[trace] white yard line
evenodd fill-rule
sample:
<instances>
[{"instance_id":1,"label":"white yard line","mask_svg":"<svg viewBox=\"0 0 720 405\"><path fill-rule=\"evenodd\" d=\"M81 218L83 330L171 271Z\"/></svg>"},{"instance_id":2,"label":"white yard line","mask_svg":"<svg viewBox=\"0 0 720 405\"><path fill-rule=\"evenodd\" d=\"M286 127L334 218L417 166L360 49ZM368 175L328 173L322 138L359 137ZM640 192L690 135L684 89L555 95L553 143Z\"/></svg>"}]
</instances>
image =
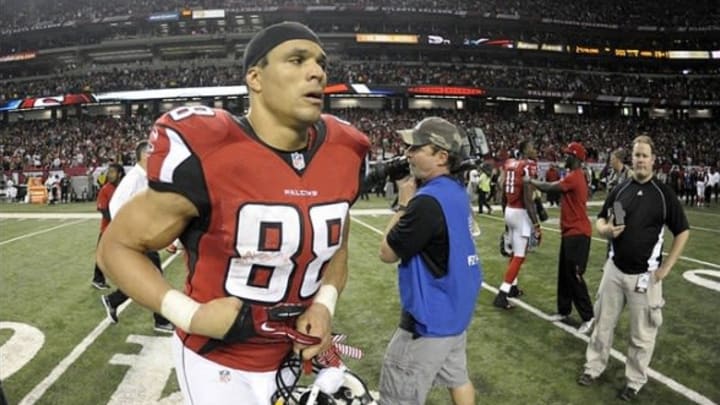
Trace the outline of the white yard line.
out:
<instances>
[{"instance_id":1,"label":"white yard line","mask_svg":"<svg viewBox=\"0 0 720 405\"><path fill-rule=\"evenodd\" d=\"M351 215L355 216L370 215L388 215L393 213L390 209L385 208L383 209L373 209L351 210ZM716 269L720 269L720 264L700 260L685 256L680 256L679 259L701 265L711 267ZM504 222L504 218L497 216L482 215L480 219L490 219ZM558 233L560 233L559 229L543 226L542 229ZM596 237L592 237L593 240L605 243L606 239ZM371 226L367 224L353 217L353 220L366 226ZM667 255L667 253L663 251L663 255Z\"/></svg>"},{"instance_id":2,"label":"white yard line","mask_svg":"<svg viewBox=\"0 0 720 405\"><path fill-rule=\"evenodd\" d=\"M88 212L84 213L31 213L0 213L0 219L91 219L95 218L100 219L102 214L98 213L92 213Z\"/></svg>"},{"instance_id":3,"label":"white yard line","mask_svg":"<svg viewBox=\"0 0 720 405\"><path fill-rule=\"evenodd\" d=\"M698 208L690 210L687 207L685 208L687 212L691 212L694 214L704 215L709 216L716 217L720 217L720 213L702 211L702 209L700 208Z\"/></svg>"},{"instance_id":4,"label":"white yard line","mask_svg":"<svg viewBox=\"0 0 720 405\"><path fill-rule=\"evenodd\" d=\"M680 255L679 259L697 264L698 264L715 268L720 269L720 265L713 263ZM543 226L542 229L551 231L557 233L562 232L558 229ZM607 240L602 238L592 237L592 239L596 241L605 243ZM496 220L500 220L505 221L501 218L489 217ZM666 256L669 254L666 252L661 253Z\"/></svg>"},{"instance_id":5,"label":"white yard line","mask_svg":"<svg viewBox=\"0 0 720 405\"><path fill-rule=\"evenodd\" d=\"M31 405L41 398L44 394L111 324L107 318L103 318L96 328L92 331L52 370L50 374L28 393L18 405ZM31 219L66 219L77 218L82 220L68 223L0 242L1 245L47 232L66 226L82 222L86 219L99 218L100 214L90 213L52 213L46 214L24 213L0 213L0 218ZM713 401L676 381L648 367L648 375L652 378L699 404L704 405L714 405ZM392 213L388 208L382 209L373 209L351 210L352 220L382 236L382 231L365 222L358 219L354 215L387 215ZM549 320L548 315L536 308L522 301L515 299L511 299L514 303L544 320ZM588 337L578 333L576 329L561 322L553 322L554 325L582 340L588 342ZM680 259L713 267L720 268L719 265L681 256ZM618 360L624 363L626 359L623 354L613 349L610 354ZM180 254L176 253L165 260L161 267L166 267ZM497 295L497 289L483 282L483 287ZM133 300L129 300L118 308L119 315ZM483 216L491 219L502 220L502 218L489 216ZM552 228L544 228L556 232L560 231ZM592 238L604 242L604 239Z\"/></svg>"},{"instance_id":6,"label":"white yard line","mask_svg":"<svg viewBox=\"0 0 720 405\"><path fill-rule=\"evenodd\" d=\"M706 232L717 233L719 233L720 235L720 230L716 229L707 228L696 226L690 226L691 230L698 230Z\"/></svg>"},{"instance_id":7,"label":"white yard line","mask_svg":"<svg viewBox=\"0 0 720 405\"><path fill-rule=\"evenodd\" d=\"M678 259L693 263L711 267L718 269L720 269L720 265L718 264L700 260L685 256L680 256ZM544 226L541 229L551 231L557 233L562 232L558 229ZM500 217L483 216L483 218L487 217L487 218L499 221L504 221L504 219ZM591 238L596 241L605 243L607 240L603 238L593 237ZM663 255L667 256L667 252L663 252Z\"/></svg>"},{"instance_id":8,"label":"white yard line","mask_svg":"<svg viewBox=\"0 0 720 405\"><path fill-rule=\"evenodd\" d=\"M705 405L711 405L715 404L712 400L672 379L648 367L648 376L663 384L698 404ZM516 305L544 320L549 321L549 315L538 309L518 299L510 298ZM590 339L585 335L578 333L576 329L559 321L551 322L557 327L586 342ZM354 217L350 218L355 222L380 235L384 235L382 231L367 223ZM612 348L611 355L622 363L626 363L626 358L623 354ZM495 294L499 293L497 289L483 282L483 288L488 290Z\"/></svg>"},{"instance_id":9,"label":"white yard line","mask_svg":"<svg viewBox=\"0 0 720 405\"><path fill-rule=\"evenodd\" d=\"M679 259L689 262L715 268L720 270L720 264L713 263L704 261L704 260L695 259L691 257L684 256L680 256ZM480 218L494 219L492 220L506 222L502 217L497 217L488 215L484 215ZM542 229L556 233L560 233L560 229L551 228L543 225ZM592 236L592 239L603 243L607 242L607 239L600 238ZM667 252L663 252L663 255L667 256ZM390 210L386 210L385 209L386 213Z\"/></svg>"},{"instance_id":10,"label":"white yard line","mask_svg":"<svg viewBox=\"0 0 720 405\"><path fill-rule=\"evenodd\" d=\"M3 241L0 241L0 246L16 241L32 237L41 234L53 231L54 230L68 226L84 222L87 220L84 219L80 220L66 223L39 231L34 232L23 235Z\"/></svg>"},{"instance_id":11,"label":"white yard line","mask_svg":"<svg viewBox=\"0 0 720 405\"><path fill-rule=\"evenodd\" d=\"M82 340L79 345L74 348L69 355L64 358L50 373L50 374L28 393L21 401L18 405L32 405L42 397L45 393L64 373L88 348L111 324L107 317L104 317L97 327ZM180 255L180 250L178 252L167 258L162 264L163 269L167 267L176 257ZM129 299L118 308L117 314L120 315L133 300ZM98 307L100 305L98 300Z\"/></svg>"}]
</instances>

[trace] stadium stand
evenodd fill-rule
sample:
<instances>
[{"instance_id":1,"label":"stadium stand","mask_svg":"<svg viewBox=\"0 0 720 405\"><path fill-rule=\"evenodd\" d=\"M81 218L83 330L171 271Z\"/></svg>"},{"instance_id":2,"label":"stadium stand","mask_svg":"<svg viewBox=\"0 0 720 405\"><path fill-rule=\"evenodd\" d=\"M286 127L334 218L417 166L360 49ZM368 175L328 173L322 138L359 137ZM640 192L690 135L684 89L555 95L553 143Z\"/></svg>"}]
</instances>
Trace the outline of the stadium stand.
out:
<instances>
[{"instance_id":1,"label":"stadium stand","mask_svg":"<svg viewBox=\"0 0 720 405\"><path fill-rule=\"evenodd\" d=\"M691 98L703 100L720 99L720 76L716 74L702 74L686 75L592 72L577 70L562 70L555 68L536 68L468 63L429 63L394 61L351 61L347 60L329 64L329 83L346 82L350 83L407 85L432 84L583 92L581 93L660 98ZM243 79L238 62L228 61L226 66L205 65L199 60L194 66L183 63L166 64L162 67L146 66L113 67L55 74L46 78L15 80L6 80L2 97L6 99L83 92L99 92L167 88L242 85Z\"/></svg>"},{"instance_id":2,"label":"stadium stand","mask_svg":"<svg viewBox=\"0 0 720 405\"><path fill-rule=\"evenodd\" d=\"M422 106L466 126L483 128L492 157L501 160L510 155L519 138L534 136L542 160L558 160L557 146L577 137L586 141L592 161L604 163L610 150L627 145L635 132L642 130L654 134L663 169L675 165L719 165L716 116L720 105L720 17L713 1L701 0L689 8L681 4L664 4L647 0L632 2L613 0L589 5L552 0L468 2L444 1L361 2L299 1L187 1L123 0L107 3L91 1L7 0L0 21L3 35L0 40L0 107L14 100L73 94L94 94L119 91L243 85L239 61L250 32L281 19L299 19L315 28L332 51L328 82L402 89L370 108L358 97L353 109L327 102L327 108L366 131L373 140L373 160L401 153L401 145L393 130L410 125L429 112L409 107L415 96L406 93L410 87L431 86L481 90L478 97L455 97L452 105L430 95ZM165 103L157 99L115 103L113 111L75 106L57 107L40 119L36 111L0 110L0 151L4 171L69 169L79 167L90 171L114 161L130 164L133 144L143 137L155 116L184 100ZM417 44L360 43L355 35L365 33L387 35L412 33ZM224 97L202 99L206 105L221 105L241 115L245 103ZM194 10L223 10L221 19L192 18ZM682 50L677 59L669 56L671 50ZM374 18L358 20L358 12ZM554 110L565 106L564 115Z\"/></svg>"},{"instance_id":3,"label":"stadium stand","mask_svg":"<svg viewBox=\"0 0 720 405\"><path fill-rule=\"evenodd\" d=\"M319 6L380 7L390 10L445 10L470 12L474 14L499 17L506 16L529 19L543 18L564 21L580 21L590 23L626 25L697 26L717 24L719 13L715 2L711 0L702 0L694 2L691 8L680 2L627 1L613 0L592 3L592 8L585 2L565 2L560 0L476 1L451 1L409 0L394 2L391 6L380 0L365 0L361 2L322 0L268 0L258 1L218 0L191 1L175 0L164 1L152 0L122 0L100 3L89 0L71 1L44 0L29 2L21 0L8 0L0 24L7 29L25 29L29 27L39 27L71 21L87 21L120 15L140 15L186 8L225 9L244 8Z\"/></svg>"}]
</instances>

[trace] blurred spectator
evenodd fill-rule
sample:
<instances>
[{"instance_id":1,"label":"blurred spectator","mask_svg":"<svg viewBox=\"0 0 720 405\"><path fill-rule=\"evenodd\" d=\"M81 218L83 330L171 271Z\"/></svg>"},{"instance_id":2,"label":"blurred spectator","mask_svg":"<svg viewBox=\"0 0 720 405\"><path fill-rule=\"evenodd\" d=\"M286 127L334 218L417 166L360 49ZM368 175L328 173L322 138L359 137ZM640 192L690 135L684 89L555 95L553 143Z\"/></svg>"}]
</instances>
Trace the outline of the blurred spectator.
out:
<instances>
[{"instance_id":1,"label":"blurred spectator","mask_svg":"<svg viewBox=\"0 0 720 405\"><path fill-rule=\"evenodd\" d=\"M629 148L631 140L627 134L637 133L640 128L654 135L658 169L671 164L683 168L690 162L706 163L720 162L720 153L715 138L720 129L720 123L715 120L659 120L621 117L607 118L584 116L521 114L507 114L490 111L471 112L466 110L406 110L402 111L355 109L341 109L328 111L348 121L370 136L372 144L370 160L386 159L401 154L404 148L395 130L399 128L408 128L428 114L440 115L466 128L479 127L485 132L490 152L488 157L500 162L510 156L520 139L533 137L540 161L558 161L561 157L556 145L567 144L570 140L580 137L588 150L589 162L603 161L610 152L619 148ZM134 164L131 157L136 143L147 138L152 119L143 115L119 119L111 117L72 117L65 120L24 121L0 125L0 157L3 171L22 170L28 168L47 170L55 168L85 167L89 169L117 162L127 166ZM694 199L694 185L686 195ZM696 179L688 174L688 184L694 184Z\"/></svg>"},{"instance_id":2,"label":"blurred spectator","mask_svg":"<svg viewBox=\"0 0 720 405\"><path fill-rule=\"evenodd\" d=\"M541 19L570 22L581 22L616 26L620 27L640 25L670 27L706 26L715 25L720 18L715 0L695 0L691 7L682 2L660 2L648 0L629 1L619 0L608 0L601 2L568 2L561 0L520 0L511 2L499 0L478 0L461 2L446 0L408 0L390 3L380 0L363 0L361 5L382 8L384 12L400 11L411 12L419 10L436 10L440 13L468 12L474 15L492 18L502 15L537 21ZM250 0L241 2L237 0L115 0L111 2L99 2L91 0L8 0L3 3L4 12L0 16L0 26L7 30L20 29L39 29L76 21L85 22L115 16L144 16L161 11L175 11L185 8L224 9L231 10L241 7L261 7L276 6L303 11L302 6L357 6L356 2L348 0Z\"/></svg>"},{"instance_id":3,"label":"blurred spectator","mask_svg":"<svg viewBox=\"0 0 720 405\"><path fill-rule=\"evenodd\" d=\"M468 63L400 62L357 61L343 60L330 63L328 70L328 82L333 83L354 83L410 86L424 84L464 86L579 93L593 95L633 96L663 99L720 100L720 70L711 70L712 74L649 74L575 70L562 70L555 68L509 66ZM51 96L72 93L174 88L243 85L244 81L239 65L229 60L212 64L202 60L192 60L181 64L166 64L162 66L130 65L62 71L50 76L34 79L30 77L4 80L0 96L0 102L4 99Z\"/></svg>"}]
</instances>

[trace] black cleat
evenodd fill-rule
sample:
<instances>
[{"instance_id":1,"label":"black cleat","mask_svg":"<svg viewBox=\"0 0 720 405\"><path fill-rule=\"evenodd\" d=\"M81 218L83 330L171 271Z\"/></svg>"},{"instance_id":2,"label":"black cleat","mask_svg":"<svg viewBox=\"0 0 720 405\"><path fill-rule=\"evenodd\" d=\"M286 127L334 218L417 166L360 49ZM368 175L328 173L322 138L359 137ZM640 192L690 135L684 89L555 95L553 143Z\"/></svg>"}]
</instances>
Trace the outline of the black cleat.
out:
<instances>
[{"instance_id":1,"label":"black cleat","mask_svg":"<svg viewBox=\"0 0 720 405\"><path fill-rule=\"evenodd\" d=\"M118 323L117 309L111 305L111 304L107 296L103 295L102 297L101 295L101 301L105 309L107 316L111 323Z\"/></svg>"},{"instance_id":2,"label":"black cleat","mask_svg":"<svg viewBox=\"0 0 720 405\"><path fill-rule=\"evenodd\" d=\"M508 297L513 298L515 298L520 297L524 295L524 291L516 286L512 286L509 293L508 292Z\"/></svg>"},{"instance_id":3,"label":"black cleat","mask_svg":"<svg viewBox=\"0 0 720 405\"><path fill-rule=\"evenodd\" d=\"M508 302L507 298L507 294L501 291L496 295L496 296L492 304L496 307L507 310L514 308L514 306Z\"/></svg>"},{"instance_id":4,"label":"black cleat","mask_svg":"<svg viewBox=\"0 0 720 405\"><path fill-rule=\"evenodd\" d=\"M632 401L637 398L638 392L638 390L628 387L630 386L625 386L619 393L618 398L624 401Z\"/></svg>"},{"instance_id":5,"label":"black cleat","mask_svg":"<svg viewBox=\"0 0 720 405\"><path fill-rule=\"evenodd\" d=\"M596 378L587 373L584 373L578 378L577 383L580 385L585 386L589 386L593 384L596 380Z\"/></svg>"},{"instance_id":6,"label":"black cleat","mask_svg":"<svg viewBox=\"0 0 720 405\"><path fill-rule=\"evenodd\" d=\"M92 281L91 284L93 287L99 290L107 289L110 287L103 281Z\"/></svg>"},{"instance_id":7,"label":"black cleat","mask_svg":"<svg viewBox=\"0 0 720 405\"><path fill-rule=\"evenodd\" d=\"M160 323L156 322L153 329L157 332L164 333L173 333L174 331L174 327L171 322L164 323Z\"/></svg>"}]
</instances>

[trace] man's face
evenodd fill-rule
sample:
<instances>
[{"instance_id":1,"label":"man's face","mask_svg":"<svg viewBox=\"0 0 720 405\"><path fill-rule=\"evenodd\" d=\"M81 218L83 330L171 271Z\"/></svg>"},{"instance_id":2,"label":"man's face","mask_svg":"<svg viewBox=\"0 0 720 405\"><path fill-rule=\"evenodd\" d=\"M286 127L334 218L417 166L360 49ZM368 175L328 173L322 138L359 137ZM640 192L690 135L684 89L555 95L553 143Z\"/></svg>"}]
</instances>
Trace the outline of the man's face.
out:
<instances>
[{"instance_id":1,"label":"man's face","mask_svg":"<svg viewBox=\"0 0 720 405\"><path fill-rule=\"evenodd\" d=\"M617 169L620 163L616 156L613 153L610 158L610 164L612 168Z\"/></svg>"},{"instance_id":2,"label":"man's face","mask_svg":"<svg viewBox=\"0 0 720 405\"><path fill-rule=\"evenodd\" d=\"M537 152L533 143L528 143L526 150L525 156L528 158L532 159L536 159L537 157Z\"/></svg>"},{"instance_id":3,"label":"man's face","mask_svg":"<svg viewBox=\"0 0 720 405\"><path fill-rule=\"evenodd\" d=\"M416 178L422 181L428 180L448 172L447 166L448 154L445 150L437 150L430 144L419 146L408 146L406 150L405 154L408 159L411 174Z\"/></svg>"},{"instance_id":4,"label":"man's face","mask_svg":"<svg viewBox=\"0 0 720 405\"><path fill-rule=\"evenodd\" d=\"M633 147L632 164L635 178L639 181L643 181L649 179L652 175L653 166L655 161L655 156L652 152L651 146L646 143L637 142Z\"/></svg>"},{"instance_id":5,"label":"man's face","mask_svg":"<svg viewBox=\"0 0 720 405\"><path fill-rule=\"evenodd\" d=\"M267 63L264 67L253 67L258 70L255 91L260 103L283 124L292 127L302 127L316 122L320 117L323 105L323 94L327 81L325 69L326 63L326 55L322 48L315 42L307 40L291 40L282 43L273 49L266 55Z\"/></svg>"},{"instance_id":6,"label":"man's face","mask_svg":"<svg viewBox=\"0 0 720 405\"><path fill-rule=\"evenodd\" d=\"M114 184L117 182L119 175L118 171L114 167L110 167L108 170L107 175L107 182L110 183Z\"/></svg>"},{"instance_id":7,"label":"man's face","mask_svg":"<svg viewBox=\"0 0 720 405\"><path fill-rule=\"evenodd\" d=\"M149 151L150 150L146 149L141 152L140 157L139 163L141 166L146 167L149 156Z\"/></svg>"}]
</instances>

